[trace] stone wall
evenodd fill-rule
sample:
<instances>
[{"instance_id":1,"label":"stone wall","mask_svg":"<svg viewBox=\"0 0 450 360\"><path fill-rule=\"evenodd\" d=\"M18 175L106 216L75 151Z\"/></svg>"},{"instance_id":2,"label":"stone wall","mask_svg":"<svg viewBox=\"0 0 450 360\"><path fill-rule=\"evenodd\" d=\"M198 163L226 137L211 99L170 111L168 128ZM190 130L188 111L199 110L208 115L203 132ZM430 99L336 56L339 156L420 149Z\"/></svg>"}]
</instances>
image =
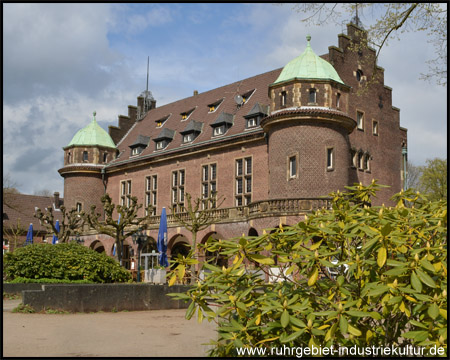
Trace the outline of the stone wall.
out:
<instances>
[{"instance_id":1,"label":"stone wall","mask_svg":"<svg viewBox=\"0 0 450 360\"><path fill-rule=\"evenodd\" d=\"M190 287L177 284L171 287L164 285L136 284L52 284L50 285L42 285L41 290L26 290L22 292L22 304L31 306L37 311L41 311L45 309L53 309L74 312L119 311L125 310L132 311L174 309L180 309L187 308L189 304L181 300L174 300L166 294L171 293L177 293L186 292Z\"/></svg>"}]
</instances>

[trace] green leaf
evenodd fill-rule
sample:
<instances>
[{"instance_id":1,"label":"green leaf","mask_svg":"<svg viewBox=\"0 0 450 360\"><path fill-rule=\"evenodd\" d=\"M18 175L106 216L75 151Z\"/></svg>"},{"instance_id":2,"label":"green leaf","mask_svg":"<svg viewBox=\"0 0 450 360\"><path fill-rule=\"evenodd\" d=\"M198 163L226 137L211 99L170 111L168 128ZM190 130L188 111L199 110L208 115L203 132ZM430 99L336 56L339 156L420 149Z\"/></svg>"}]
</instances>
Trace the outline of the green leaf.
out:
<instances>
[{"instance_id":1,"label":"green leaf","mask_svg":"<svg viewBox=\"0 0 450 360\"><path fill-rule=\"evenodd\" d=\"M348 322L346 318L341 314L340 317L339 321L339 325L341 332L342 336L343 335L347 334L348 330Z\"/></svg>"},{"instance_id":2,"label":"green leaf","mask_svg":"<svg viewBox=\"0 0 450 360\"><path fill-rule=\"evenodd\" d=\"M266 265L272 265L274 264L274 260L272 258L265 256L257 254L249 254L248 257L253 260L261 264Z\"/></svg>"},{"instance_id":3,"label":"green leaf","mask_svg":"<svg viewBox=\"0 0 450 360\"><path fill-rule=\"evenodd\" d=\"M421 282L414 271L412 271L411 274L410 278L411 284L414 289L420 293L421 291L422 293L422 284Z\"/></svg>"},{"instance_id":4,"label":"green leaf","mask_svg":"<svg viewBox=\"0 0 450 360\"><path fill-rule=\"evenodd\" d=\"M288 311L285 309L282 314L281 319L281 324L284 329L289 323L290 317Z\"/></svg>"},{"instance_id":5,"label":"green leaf","mask_svg":"<svg viewBox=\"0 0 450 360\"><path fill-rule=\"evenodd\" d=\"M191 302L191 303L188 308L186 312L185 317L189 321L194 313L195 309L195 302Z\"/></svg>"},{"instance_id":6,"label":"green leaf","mask_svg":"<svg viewBox=\"0 0 450 360\"><path fill-rule=\"evenodd\" d=\"M348 332L353 335L356 336L360 336L362 335L361 331L349 324L348 325Z\"/></svg>"},{"instance_id":7,"label":"green leaf","mask_svg":"<svg viewBox=\"0 0 450 360\"><path fill-rule=\"evenodd\" d=\"M410 331L401 335L403 336L403 337L415 340L415 342L418 342L426 340L428 336L428 331Z\"/></svg>"},{"instance_id":8,"label":"green leaf","mask_svg":"<svg viewBox=\"0 0 450 360\"><path fill-rule=\"evenodd\" d=\"M305 328L306 326L306 324L301 320L291 315L290 316L290 323L294 325L295 326Z\"/></svg>"},{"instance_id":9,"label":"green leaf","mask_svg":"<svg viewBox=\"0 0 450 360\"><path fill-rule=\"evenodd\" d=\"M354 317L364 317L371 316L371 313L362 311L356 311L351 310L344 312L347 314Z\"/></svg>"},{"instance_id":10,"label":"green leaf","mask_svg":"<svg viewBox=\"0 0 450 360\"><path fill-rule=\"evenodd\" d=\"M409 269L409 268L405 266L406 267L399 267L389 270L385 272L384 271L384 275L389 275L387 276L396 275L400 275L410 270Z\"/></svg>"},{"instance_id":11,"label":"green leaf","mask_svg":"<svg viewBox=\"0 0 450 360\"><path fill-rule=\"evenodd\" d=\"M419 322L415 320L410 320L409 322L413 325L417 326L418 327L425 328L423 329L428 329L428 326L424 325L424 324Z\"/></svg>"},{"instance_id":12,"label":"green leaf","mask_svg":"<svg viewBox=\"0 0 450 360\"><path fill-rule=\"evenodd\" d=\"M435 303L432 304L432 305L428 307L428 311L427 311L429 316L434 320L435 319L439 316L439 306Z\"/></svg>"},{"instance_id":13,"label":"green leaf","mask_svg":"<svg viewBox=\"0 0 450 360\"><path fill-rule=\"evenodd\" d=\"M392 230L391 224L389 223L388 223L381 229L381 234L384 236L390 235L389 234Z\"/></svg>"},{"instance_id":14,"label":"green leaf","mask_svg":"<svg viewBox=\"0 0 450 360\"><path fill-rule=\"evenodd\" d=\"M308 284L309 286L313 286L316 282L318 278L318 269L316 266L313 271L312 271L308 280Z\"/></svg>"},{"instance_id":15,"label":"green leaf","mask_svg":"<svg viewBox=\"0 0 450 360\"><path fill-rule=\"evenodd\" d=\"M422 283L432 288L436 288L436 285L434 281L431 277L420 270L418 269L416 269L417 274Z\"/></svg>"},{"instance_id":16,"label":"green leaf","mask_svg":"<svg viewBox=\"0 0 450 360\"><path fill-rule=\"evenodd\" d=\"M245 311L247 310L246 305L243 303L239 301L237 301L236 304L237 307Z\"/></svg>"},{"instance_id":17,"label":"green leaf","mask_svg":"<svg viewBox=\"0 0 450 360\"><path fill-rule=\"evenodd\" d=\"M305 329L303 329L296 332L295 332L288 336L286 335L288 334L284 333L280 336L280 341L281 343L285 343L290 342L294 340L304 333L305 331Z\"/></svg>"},{"instance_id":18,"label":"green leaf","mask_svg":"<svg viewBox=\"0 0 450 360\"><path fill-rule=\"evenodd\" d=\"M378 285L368 292L367 296L377 296L383 294L390 289L389 288L389 287L385 285L380 285L382 284Z\"/></svg>"},{"instance_id":19,"label":"green leaf","mask_svg":"<svg viewBox=\"0 0 450 360\"><path fill-rule=\"evenodd\" d=\"M421 263L422 267L434 274L436 272L434 267L429 261L424 258L425 259L420 260L420 265Z\"/></svg>"},{"instance_id":20,"label":"green leaf","mask_svg":"<svg viewBox=\"0 0 450 360\"><path fill-rule=\"evenodd\" d=\"M326 316L330 318L334 317L339 313L336 311L332 310L330 311L314 312L313 313L314 315L321 316Z\"/></svg>"},{"instance_id":21,"label":"green leaf","mask_svg":"<svg viewBox=\"0 0 450 360\"><path fill-rule=\"evenodd\" d=\"M387 257L387 249L384 247L380 247L377 253L377 263L380 268L385 264Z\"/></svg>"}]
</instances>

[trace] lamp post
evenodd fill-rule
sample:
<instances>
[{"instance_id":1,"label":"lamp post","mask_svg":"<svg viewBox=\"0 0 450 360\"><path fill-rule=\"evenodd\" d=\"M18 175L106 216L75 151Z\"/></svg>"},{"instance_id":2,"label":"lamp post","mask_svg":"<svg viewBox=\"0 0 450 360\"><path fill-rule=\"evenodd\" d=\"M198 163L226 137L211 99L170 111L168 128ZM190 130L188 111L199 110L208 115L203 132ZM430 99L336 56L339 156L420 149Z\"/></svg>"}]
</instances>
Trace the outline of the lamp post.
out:
<instances>
[{"instance_id":1,"label":"lamp post","mask_svg":"<svg viewBox=\"0 0 450 360\"><path fill-rule=\"evenodd\" d=\"M147 241L148 240L148 236L144 233L143 233L141 228L139 228L137 232L132 235L132 238L133 244L138 244L138 248L137 249L138 253L138 257L137 282L140 282L140 254L142 249L144 245Z\"/></svg>"}]
</instances>

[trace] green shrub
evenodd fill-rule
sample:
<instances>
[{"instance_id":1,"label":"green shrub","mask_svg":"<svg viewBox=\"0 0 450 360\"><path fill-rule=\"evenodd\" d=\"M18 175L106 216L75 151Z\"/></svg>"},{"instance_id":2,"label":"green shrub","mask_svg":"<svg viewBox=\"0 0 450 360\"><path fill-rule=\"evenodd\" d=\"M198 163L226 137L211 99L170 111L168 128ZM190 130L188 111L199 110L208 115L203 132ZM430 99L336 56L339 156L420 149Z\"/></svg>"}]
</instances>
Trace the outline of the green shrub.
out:
<instances>
[{"instance_id":1,"label":"green shrub","mask_svg":"<svg viewBox=\"0 0 450 360\"><path fill-rule=\"evenodd\" d=\"M203 268L211 273L185 294L171 296L192 301L186 313L188 320L197 312L200 323L204 318L218 322L218 340L212 342L211 356L235 356L237 347L279 348L286 347L345 347L415 346L447 348L447 201L431 202L411 191L403 192L393 197L396 207L370 206L370 200L380 186L374 182L369 186L356 185L348 188L348 193L332 193L332 209L320 209L295 226L278 228L274 233L225 241L210 239L207 249L211 252L217 251L229 257L231 264L227 269L204 263ZM260 271L268 273L270 268L278 267L280 272L285 274L283 281L270 285L249 270L256 263ZM186 259L186 264L180 263L169 276L171 285L192 259Z\"/></svg>"},{"instance_id":2,"label":"green shrub","mask_svg":"<svg viewBox=\"0 0 450 360\"><path fill-rule=\"evenodd\" d=\"M44 279L45 283L50 279L58 281L83 281L97 283L125 282L131 279L131 274L112 258L81 245L74 243L61 243L56 245L48 244L38 244L28 245L22 248L17 249L12 253L5 254L3 268L4 276L6 281L13 281L17 278L24 278L34 280ZM24 282L29 280L18 280Z\"/></svg>"},{"instance_id":3,"label":"green shrub","mask_svg":"<svg viewBox=\"0 0 450 360\"><path fill-rule=\"evenodd\" d=\"M8 281L5 283L15 284L22 283L30 283L51 284L70 284L68 283L75 284L86 284L93 283L93 281L90 281L86 279L80 280L55 279L48 278L36 279L25 278L21 277L17 277L16 279L15 277L13 281Z\"/></svg>"}]
</instances>

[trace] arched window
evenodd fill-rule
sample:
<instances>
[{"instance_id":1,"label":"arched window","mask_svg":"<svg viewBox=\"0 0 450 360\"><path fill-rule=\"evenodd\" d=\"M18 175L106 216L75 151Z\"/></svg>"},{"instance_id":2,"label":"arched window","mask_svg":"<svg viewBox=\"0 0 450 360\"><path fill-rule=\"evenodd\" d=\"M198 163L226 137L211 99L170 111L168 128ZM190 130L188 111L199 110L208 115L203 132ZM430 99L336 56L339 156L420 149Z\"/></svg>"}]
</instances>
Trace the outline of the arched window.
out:
<instances>
[{"instance_id":1,"label":"arched window","mask_svg":"<svg viewBox=\"0 0 450 360\"><path fill-rule=\"evenodd\" d=\"M361 70L357 70L356 74L356 78L358 82L361 82L363 79L363 72Z\"/></svg>"},{"instance_id":2,"label":"arched window","mask_svg":"<svg viewBox=\"0 0 450 360\"><path fill-rule=\"evenodd\" d=\"M313 103L312 104L316 103L316 89L313 88L309 90L309 103Z\"/></svg>"}]
</instances>

